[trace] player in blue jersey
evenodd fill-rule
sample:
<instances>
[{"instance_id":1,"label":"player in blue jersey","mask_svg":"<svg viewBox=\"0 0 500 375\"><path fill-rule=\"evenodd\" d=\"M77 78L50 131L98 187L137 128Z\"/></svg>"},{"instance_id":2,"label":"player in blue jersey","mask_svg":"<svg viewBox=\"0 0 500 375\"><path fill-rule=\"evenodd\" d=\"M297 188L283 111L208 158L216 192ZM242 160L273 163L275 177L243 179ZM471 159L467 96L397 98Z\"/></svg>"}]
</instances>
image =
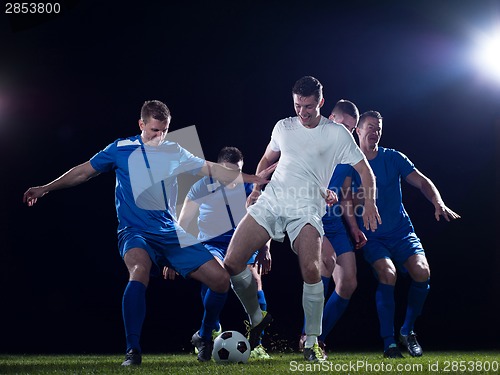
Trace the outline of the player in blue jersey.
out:
<instances>
[{"instance_id":1,"label":"player in blue jersey","mask_svg":"<svg viewBox=\"0 0 500 375\"><path fill-rule=\"evenodd\" d=\"M179 224L188 232L193 221L197 221L198 240L203 243L216 259L222 265L229 243L237 225L246 213L246 198L251 192L254 185L249 183L239 184L234 183L226 185L210 177L204 177L196 182L189 191L184 201L179 217ZM216 293L209 289L206 284L202 284L201 295L204 306L217 306L210 311L205 308L201 328L192 336L192 343L197 348L199 361L207 361L211 359L213 340L221 331L219 319L219 314L225 303L228 293ZM271 267L271 258L268 243L258 251L254 253L248 262L248 266L257 282L257 294L260 306L263 311L267 311L267 304L262 286L261 273L267 274ZM236 170L242 170L243 164L243 154L237 147L224 147L219 153L217 162L225 167ZM251 351L251 358L264 359L270 358L261 343ZM171 279L175 277L169 269L165 269L165 278Z\"/></svg>"},{"instance_id":2,"label":"player in blue jersey","mask_svg":"<svg viewBox=\"0 0 500 375\"><path fill-rule=\"evenodd\" d=\"M382 133L382 117L378 111L368 111L361 115L356 131L358 135L361 149L366 156L376 176L377 192L377 204L383 222L375 232L364 231L368 241L364 247L364 257L371 265L378 279L378 285L376 293L376 303L380 326L380 334L384 343L384 356L390 358L401 358L402 354L398 348L394 333L394 323L395 307L394 292L397 270L403 274L409 274L411 281L409 290L405 320L399 332L399 341L408 351L411 356L422 356L422 349L417 341L414 326L416 319L420 315L429 290L430 269L420 240L415 233L413 225L402 203L401 179L418 188L434 206L436 221L442 216L447 221L461 217L445 205L438 190L430 179L423 175L403 153L378 146ZM362 184L358 175L354 172L353 183L355 188ZM361 189L357 195L367 193Z\"/></svg>"},{"instance_id":3,"label":"player in blue jersey","mask_svg":"<svg viewBox=\"0 0 500 375\"><path fill-rule=\"evenodd\" d=\"M224 263L231 276L232 287L249 315L250 325L248 335L250 344L253 348L258 342L260 332L272 322L272 317L260 309L256 295L256 286L246 264L253 252L265 244L270 238L282 242L287 232L293 251L297 254L303 281L302 303L306 322L306 340L304 346L304 360L309 361L324 361L324 355L316 339L320 336L324 301L323 286L320 273L321 248L323 232L322 218L325 212L325 199L329 205L335 202L327 187L336 165L341 163L353 165L363 177L363 183L372 188L371 193L375 192L374 178L366 160L350 133L341 125L321 116L320 110L324 103L321 83L315 77L307 76L297 80L292 90L292 95L296 116L278 121L273 130L270 142L256 170L263 170L280 159L270 182L262 193L257 185L248 200L257 199L256 203L248 207L248 212L238 226L231 240ZM368 205L363 217L367 229L375 230L380 219L373 196L367 198Z\"/></svg>"},{"instance_id":4,"label":"player in blue jersey","mask_svg":"<svg viewBox=\"0 0 500 375\"><path fill-rule=\"evenodd\" d=\"M183 276L197 279L219 293L226 293L229 287L229 276L203 245L199 244L175 222L175 202L177 194L177 175L184 173L205 175L230 183L240 176L240 172L196 157L176 143L165 140L171 118L170 110L164 103L154 100L143 103L139 121L140 135L118 139L96 154L88 161L72 168L58 178L45 185L30 188L24 193L23 201L32 207L43 196L52 191L76 186L104 172L114 171L116 175L115 200L118 222L118 248L129 273L129 281L124 291L122 307L126 338L126 354L123 366L140 365L142 360L140 338L146 307L145 295L150 275L160 275L163 267L167 264ZM265 179L257 176L241 174L246 182L265 183Z\"/></svg>"},{"instance_id":5,"label":"player in blue jersey","mask_svg":"<svg viewBox=\"0 0 500 375\"><path fill-rule=\"evenodd\" d=\"M325 350L325 338L332 330L338 320L342 316L348 305L349 301L357 286L356 269L356 259L351 238L354 240L356 249L362 247L366 242L366 237L357 225L351 226L352 230L349 235L343 221L343 212L347 209L346 204L352 200L343 198L342 187L347 176L351 176L353 169L349 164L338 164L335 169L328 188L337 194L339 202L326 208L326 213L322 220L325 234L323 238L321 277L324 287L324 293L326 298L330 281L333 275L335 289L326 301L323 313L322 332L318 339L318 344ZM343 125L352 133L357 125L359 118L359 111L355 104L348 100L339 100L334 107L329 117L330 120ZM302 352L306 337L305 324L299 342L299 348ZM350 216L345 219L353 218Z\"/></svg>"}]
</instances>

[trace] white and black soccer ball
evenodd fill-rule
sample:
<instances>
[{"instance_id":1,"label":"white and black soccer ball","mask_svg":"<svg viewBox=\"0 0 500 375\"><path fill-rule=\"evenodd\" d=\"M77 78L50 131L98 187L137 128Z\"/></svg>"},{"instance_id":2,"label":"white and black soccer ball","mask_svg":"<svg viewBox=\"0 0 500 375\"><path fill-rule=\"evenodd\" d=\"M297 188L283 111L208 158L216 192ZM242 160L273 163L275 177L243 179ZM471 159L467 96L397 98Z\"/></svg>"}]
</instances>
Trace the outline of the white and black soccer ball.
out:
<instances>
[{"instance_id":1,"label":"white and black soccer ball","mask_svg":"<svg viewBox=\"0 0 500 375\"><path fill-rule=\"evenodd\" d=\"M216 363L246 363L249 359L251 350L250 345L246 337L239 332L235 331L225 331L218 336L214 341L214 343L212 355Z\"/></svg>"}]
</instances>

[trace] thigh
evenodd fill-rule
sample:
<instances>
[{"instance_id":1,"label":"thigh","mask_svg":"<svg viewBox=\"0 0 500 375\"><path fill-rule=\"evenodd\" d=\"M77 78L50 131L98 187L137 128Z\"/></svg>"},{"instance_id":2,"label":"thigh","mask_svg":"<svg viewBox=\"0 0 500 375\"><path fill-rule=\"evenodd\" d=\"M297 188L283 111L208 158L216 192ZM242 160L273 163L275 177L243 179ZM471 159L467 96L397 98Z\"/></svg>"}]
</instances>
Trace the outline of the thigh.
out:
<instances>
[{"instance_id":1,"label":"thigh","mask_svg":"<svg viewBox=\"0 0 500 375\"><path fill-rule=\"evenodd\" d=\"M298 256L302 276L305 282L311 284L321 281L320 269L322 237L316 228L310 224L303 226L293 244Z\"/></svg>"},{"instance_id":2,"label":"thigh","mask_svg":"<svg viewBox=\"0 0 500 375\"><path fill-rule=\"evenodd\" d=\"M246 214L238 226L231 240L223 263L231 275L238 274L244 270L248 261L257 248L258 249L265 245L270 238L270 236L266 230L250 215Z\"/></svg>"},{"instance_id":3,"label":"thigh","mask_svg":"<svg viewBox=\"0 0 500 375\"><path fill-rule=\"evenodd\" d=\"M321 251L321 276L326 277L331 277L334 271L336 259L335 251L331 243L328 238L324 235L323 239Z\"/></svg>"},{"instance_id":4,"label":"thigh","mask_svg":"<svg viewBox=\"0 0 500 375\"><path fill-rule=\"evenodd\" d=\"M341 255L337 257L337 262L333 274L336 285L340 280L356 279L357 268L356 267L356 260L355 253L352 251L341 254Z\"/></svg>"},{"instance_id":5,"label":"thigh","mask_svg":"<svg viewBox=\"0 0 500 375\"><path fill-rule=\"evenodd\" d=\"M394 264L390 258L382 258L375 261L372 265L374 271L380 283L390 285L395 285L397 276L396 268Z\"/></svg>"},{"instance_id":6,"label":"thigh","mask_svg":"<svg viewBox=\"0 0 500 375\"><path fill-rule=\"evenodd\" d=\"M427 260L424 254L415 254L410 256L404 264L404 266L410 275L412 279L418 282L424 282L428 280L430 276L430 268Z\"/></svg>"},{"instance_id":7,"label":"thigh","mask_svg":"<svg viewBox=\"0 0 500 375\"><path fill-rule=\"evenodd\" d=\"M129 281L138 281L142 283L147 286L149 282L149 278L152 265L151 259L147 251L141 248L136 247L127 250L123 257L124 261L129 273Z\"/></svg>"}]
</instances>

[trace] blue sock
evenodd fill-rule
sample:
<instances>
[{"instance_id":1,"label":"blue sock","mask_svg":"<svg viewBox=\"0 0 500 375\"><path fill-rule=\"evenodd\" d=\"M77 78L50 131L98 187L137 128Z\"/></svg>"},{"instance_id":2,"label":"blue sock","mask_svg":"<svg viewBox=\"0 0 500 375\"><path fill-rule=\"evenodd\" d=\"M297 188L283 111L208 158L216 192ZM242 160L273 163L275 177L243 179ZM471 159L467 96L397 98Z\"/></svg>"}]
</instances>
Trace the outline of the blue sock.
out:
<instances>
[{"instance_id":1,"label":"blue sock","mask_svg":"<svg viewBox=\"0 0 500 375\"><path fill-rule=\"evenodd\" d=\"M257 293L258 300L260 307L262 311L267 311L267 303L264 292L263 290L259 290Z\"/></svg>"},{"instance_id":2,"label":"blue sock","mask_svg":"<svg viewBox=\"0 0 500 375\"><path fill-rule=\"evenodd\" d=\"M426 282L418 282L412 281L410 285L408 297L408 301L405 320L400 332L403 335L407 335L413 330L415 322L417 318L421 313L424 304L430 288L429 281L428 279Z\"/></svg>"},{"instance_id":3,"label":"blue sock","mask_svg":"<svg viewBox=\"0 0 500 375\"><path fill-rule=\"evenodd\" d=\"M384 351L392 344L395 344L394 331L394 325L395 305L394 294L395 286L379 283L376 292L376 304L380 326L380 336L382 337L384 344Z\"/></svg>"},{"instance_id":4,"label":"blue sock","mask_svg":"<svg viewBox=\"0 0 500 375\"><path fill-rule=\"evenodd\" d=\"M325 299L328 293L329 286L331 279L331 277L327 277L321 276L321 279L323 283L324 289L324 293Z\"/></svg>"},{"instance_id":5,"label":"blue sock","mask_svg":"<svg viewBox=\"0 0 500 375\"><path fill-rule=\"evenodd\" d=\"M202 283L201 284L201 291L200 291L202 303L203 305L205 298L206 294L208 290L208 286L206 284Z\"/></svg>"},{"instance_id":6,"label":"blue sock","mask_svg":"<svg viewBox=\"0 0 500 375\"><path fill-rule=\"evenodd\" d=\"M204 314L201 327L199 331L199 335L206 340L211 340L212 330L218 329L220 312L221 312L225 304L227 297L228 293L218 293L208 289L205 296L204 303Z\"/></svg>"},{"instance_id":7,"label":"blue sock","mask_svg":"<svg viewBox=\"0 0 500 375\"><path fill-rule=\"evenodd\" d=\"M200 293L201 297L202 305L204 305L205 298L206 294L209 289L207 285L203 283L201 283L201 289ZM218 319L215 325L215 330L217 331L220 327L220 323Z\"/></svg>"},{"instance_id":8,"label":"blue sock","mask_svg":"<svg viewBox=\"0 0 500 375\"><path fill-rule=\"evenodd\" d=\"M324 292L325 300L327 295L329 286L331 279L331 277L327 277L321 276L321 280L323 284L324 290ZM302 334L305 334L305 327L306 321L304 316L304 322L302 332Z\"/></svg>"},{"instance_id":9,"label":"blue sock","mask_svg":"<svg viewBox=\"0 0 500 375\"><path fill-rule=\"evenodd\" d=\"M146 287L143 283L136 281L129 281L123 295L122 304L122 312L125 329L127 349L127 353L131 349L136 349L141 353L140 340L141 332L146 312Z\"/></svg>"},{"instance_id":10,"label":"blue sock","mask_svg":"<svg viewBox=\"0 0 500 375\"><path fill-rule=\"evenodd\" d=\"M322 327L322 333L318 339L324 342L326 337L331 331L337 322L339 318L343 315L349 303L349 299L346 299L339 296L335 290L328 300L325 306L323 314Z\"/></svg>"},{"instance_id":11,"label":"blue sock","mask_svg":"<svg viewBox=\"0 0 500 375\"><path fill-rule=\"evenodd\" d=\"M263 290L258 290L257 293L258 300L260 307L262 311L267 311L267 303L264 292ZM259 344L261 344L261 340L264 335L264 330L263 330L260 337Z\"/></svg>"}]
</instances>

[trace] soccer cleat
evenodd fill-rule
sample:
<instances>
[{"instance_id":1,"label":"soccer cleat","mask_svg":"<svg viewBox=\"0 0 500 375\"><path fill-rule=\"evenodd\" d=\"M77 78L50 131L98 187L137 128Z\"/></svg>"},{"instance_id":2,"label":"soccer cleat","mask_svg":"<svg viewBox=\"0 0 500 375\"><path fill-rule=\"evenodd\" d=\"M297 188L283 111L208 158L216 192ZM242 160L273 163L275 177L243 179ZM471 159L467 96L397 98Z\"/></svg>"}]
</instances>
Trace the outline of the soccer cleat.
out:
<instances>
[{"instance_id":1,"label":"soccer cleat","mask_svg":"<svg viewBox=\"0 0 500 375\"><path fill-rule=\"evenodd\" d=\"M408 350L409 354L413 357L418 357L422 356L423 352L423 351L416 338L416 334L412 331L407 335L404 335L400 334L399 340L401 344L402 345Z\"/></svg>"},{"instance_id":2,"label":"soccer cleat","mask_svg":"<svg viewBox=\"0 0 500 375\"><path fill-rule=\"evenodd\" d=\"M120 365L122 366L141 365L142 361L142 357L140 352L136 349L131 349L126 353L125 357L125 361Z\"/></svg>"},{"instance_id":3,"label":"soccer cleat","mask_svg":"<svg viewBox=\"0 0 500 375\"><path fill-rule=\"evenodd\" d=\"M216 331L214 328L212 331L212 340L214 341L222 332L222 328L220 324L219 325L219 330ZM193 353L198 354L198 349L196 346Z\"/></svg>"},{"instance_id":4,"label":"soccer cleat","mask_svg":"<svg viewBox=\"0 0 500 375\"><path fill-rule=\"evenodd\" d=\"M323 354L325 361L328 357L326 353L326 344L322 341L318 339L318 344L321 349L323 353Z\"/></svg>"},{"instance_id":5,"label":"soccer cleat","mask_svg":"<svg viewBox=\"0 0 500 375\"><path fill-rule=\"evenodd\" d=\"M247 338L250 344L252 350L257 347L260 343L261 335L264 330L270 325L273 320L272 315L263 310L263 318L261 322L254 327L252 327L248 321L244 321L247 329Z\"/></svg>"},{"instance_id":6,"label":"soccer cleat","mask_svg":"<svg viewBox=\"0 0 500 375\"><path fill-rule=\"evenodd\" d=\"M262 344L260 344L254 348L251 352L250 354L250 358L258 359L263 360L271 359L271 357L266 351Z\"/></svg>"},{"instance_id":7,"label":"soccer cleat","mask_svg":"<svg viewBox=\"0 0 500 375\"><path fill-rule=\"evenodd\" d=\"M223 332L222 329L221 325L219 323L219 330L217 330L213 329L212 332L212 340L214 340Z\"/></svg>"},{"instance_id":8,"label":"soccer cleat","mask_svg":"<svg viewBox=\"0 0 500 375\"><path fill-rule=\"evenodd\" d=\"M384 357L386 358L390 358L394 359L399 358L404 358L396 344L391 344L384 352Z\"/></svg>"},{"instance_id":9,"label":"soccer cleat","mask_svg":"<svg viewBox=\"0 0 500 375\"><path fill-rule=\"evenodd\" d=\"M326 360L326 356L321 348L318 343L316 343L310 348L305 347L303 353L306 361L317 362L322 362Z\"/></svg>"},{"instance_id":10,"label":"soccer cleat","mask_svg":"<svg viewBox=\"0 0 500 375\"><path fill-rule=\"evenodd\" d=\"M210 340L205 340L199 335L199 331L197 331L192 337L191 342L195 347L198 351L197 356L198 361L202 362L206 362L211 360L212 353L213 347L213 342L210 338Z\"/></svg>"},{"instance_id":11,"label":"soccer cleat","mask_svg":"<svg viewBox=\"0 0 500 375\"><path fill-rule=\"evenodd\" d=\"M304 350L304 345L307 337L305 333L302 333L299 339L298 349L299 347L299 352L303 352Z\"/></svg>"}]
</instances>

